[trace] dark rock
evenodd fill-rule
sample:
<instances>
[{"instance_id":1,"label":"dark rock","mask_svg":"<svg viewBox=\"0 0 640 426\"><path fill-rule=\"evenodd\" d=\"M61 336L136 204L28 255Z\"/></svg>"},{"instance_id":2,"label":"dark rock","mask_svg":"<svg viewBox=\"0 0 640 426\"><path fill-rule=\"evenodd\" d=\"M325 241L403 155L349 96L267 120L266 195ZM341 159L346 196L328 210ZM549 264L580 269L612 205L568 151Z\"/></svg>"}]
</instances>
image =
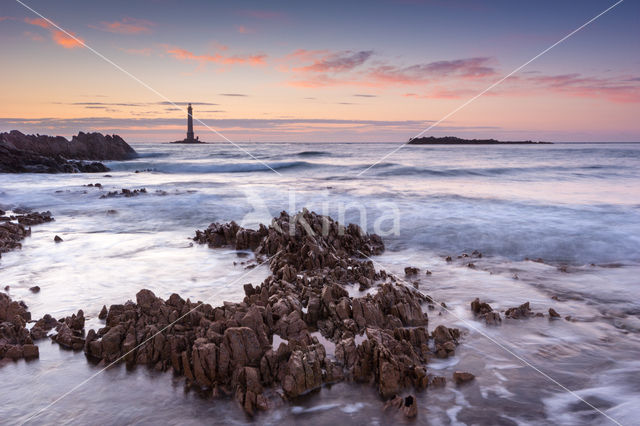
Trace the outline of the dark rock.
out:
<instances>
[{"instance_id":1,"label":"dark rock","mask_svg":"<svg viewBox=\"0 0 640 426\"><path fill-rule=\"evenodd\" d=\"M534 315L530 308L529 302L525 302L525 303L517 307L510 308L505 311L505 317L512 319L521 319L530 317Z\"/></svg>"},{"instance_id":2,"label":"dark rock","mask_svg":"<svg viewBox=\"0 0 640 426\"><path fill-rule=\"evenodd\" d=\"M54 220L50 212L45 212L41 213L35 212L26 212L21 214L16 213L12 218L17 219L18 223L7 221L0 221L0 258L2 253L21 248L21 241L31 234L30 226L52 221Z\"/></svg>"},{"instance_id":3,"label":"dark rock","mask_svg":"<svg viewBox=\"0 0 640 426\"><path fill-rule=\"evenodd\" d=\"M548 311L550 318L557 319L555 318L559 318L562 316L558 313L553 308L549 308L549 311Z\"/></svg>"},{"instance_id":4,"label":"dark rock","mask_svg":"<svg viewBox=\"0 0 640 426\"><path fill-rule=\"evenodd\" d=\"M33 358L38 356L38 348L34 346L30 333L26 328L26 323L31 320L31 315L27 310L23 302L12 301L8 295L0 293L0 362L5 358L16 360L22 358Z\"/></svg>"},{"instance_id":5,"label":"dark rock","mask_svg":"<svg viewBox=\"0 0 640 426\"><path fill-rule=\"evenodd\" d=\"M419 272L419 268L408 266L410 267L405 267L404 270L406 276L414 276L418 274Z\"/></svg>"},{"instance_id":6,"label":"dark rock","mask_svg":"<svg viewBox=\"0 0 640 426\"><path fill-rule=\"evenodd\" d=\"M105 304L103 306L98 316L98 318L102 320L106 319L108 311Z\"/></svg>"},{"instance_id":7,"label":"dark rock","mask_svg":"<svg viewBox=\"0 0 640 426\"><path fill-rule=\"evenodd\" d=\"M499 313L494 311L489 304L484 302L480 302L479 298L476 298L471 304L471 309L476 317L484 319L487 325L499 325L502 321Z\"/></svg>"},{"instance_id":8,"label":"dark rock","mask_svg":"<svg viewBox=\"0 0 640 426\"><path fill-rule=\"evenodd\" d=\"M121 360L133 364L144 364L158 370L170 369L186 378L190 385L211 389L214 395L229 394L250 415L269 407L263 389L278 386L285 398L294 399L326 384L349 380L375 385L382 398L390 398L408 388L423 390L429 383L426 364L432 356L427 328L428 318L421 308L430 298L397 282L383 271L376 272L373 263L364 257L383 252L384 246L379 236L366 234L355 225L343 226L329 218L305 211L293 216L283 212L268 226L262 226L257 230L246 230L234 223L210 225L205 231L197 231L194 241L214 247L229 246L241 251L252 250L257 259L269 259L271 274L259 285L243 285L245 296L241 303L225 302L219 307L183 299L175 294L164 301L147 289L136 294L136 301L104 308L99 316L106 317L106 327L88 332L83 342L86 355L106 363ZM447 356L454 351L460 337L459 330L441 326L434 331L435 347ZM377 286L377 293L355 298L351 297L345 287L355 283L364 289ZM401 408L408 417L418 413L415 397L402 398ZM328 345L335 345L332 356L327 355Z\"/></svg>"},{"instance_id":9,"label":"dark rock","mask_svg":"<svg viewBox=\"0 0 640 426\"><path fill-rule=\"evenodd\" d=\"M37 340L46 337L48 332L52 329L58 327L58 321L54 318L47 314L45 316L37 321L31 329L30 333L33 340Z\"/></svg>"},{"instance_id":10,"label":"dark rock","mask_svg":"<svg viewBox=\"0 0 640 426\"><path fill-rule=\"evenodd\" d=\"M109 170L102 164L97 162L87 163L80 161L73 161L69 159L94 161L111 160L125 160L137 156L136 152L117 135L105 136L98 133L90 133L86 134L81 132L70 141L62 137L53 137L42 135L25 135L15 130L8 133L0 133L0 172L11 173L21 173L25 172L40 173L104 172Z\"/></svg>"},{"instance_id":11,"label":"dark rock","mask_svg":"<svg viewBox=\"0 0 640 426\"><path fill-rule=\"evenodd\" d=\"M472 374L467 372L455 371L453 374L453 379L456 384L459 385L466 383L475 379L475 376Z\"/></svg>"},{"instance_id":12,"label":"dark rock","mask_svg":"<svg viewBox=\"0 0 640 426\"><path fill-rule=\"evenodd\" d=\"M147 188L133 189L122 188L120 192L116 191L110 191L100 196L101 199L110 198L123 198L121 197L128 198L138 196L143 194L147 194ZM106 213L112 214L117 211L110 210Z\"/></svg>"},{"instance_id":13,"label":"dark rock","mask_svg":"<svg viewBox=\"0 0 640 426\"><path fill-rule=\"evenodd\" d=\"M32 286L34 287L30 287L29 290L33 293L37 293L41 291L39 290L41 290L39 286Z\"/></svg>"},{"instance_id":14,"label":"dark rock","mask_svg":"<svg viewBox=\"0 0 640 426\"><path fill-rule=\"evenodd\" d=\"M57 235L54 238L54 242L58 243L63 242L63 239Z\"/></svg>"}]
</instances>

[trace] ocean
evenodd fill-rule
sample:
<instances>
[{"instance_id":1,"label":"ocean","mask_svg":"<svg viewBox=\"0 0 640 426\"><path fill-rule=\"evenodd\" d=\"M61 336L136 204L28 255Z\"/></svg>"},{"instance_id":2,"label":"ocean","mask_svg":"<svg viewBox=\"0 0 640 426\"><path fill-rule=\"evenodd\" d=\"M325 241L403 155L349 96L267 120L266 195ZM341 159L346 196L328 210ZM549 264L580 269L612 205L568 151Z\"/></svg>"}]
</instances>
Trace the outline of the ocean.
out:
<instances>
[{"instance_id":1,"label":"ocean","mask_svg":"<svg viewBox=\"0 0 640 426\"><path fill-rule=\"evenodd\" d=\"M47 313L59 318L82 309L89 318L86 329L102 327L96 317L103 305L123 303L145 287L165 299L172 293L215 305L243 300L243 283L259 284L269 273L266 265L247 271L234 251L194 245L190 237L211 223L233 221L253 229L285 210L292 213L305 208L383 235L387 251L375 258L376 266L403 276L406 265L421 268L419 289L449 308L429 311L429 331L441 323L465 331L455 357L428 363L429 372L449 376L456 369L476 374L473 386L430 389L417 394L420 420L435 424L605 424L613 419L623 424L634 424L640 414L640 176L640 144L572 144L489 146L406 146L367 170L398 145L354 143L246 143L239 149L229 144L194 145L132 144L141 157L127 162L108 162L109 174L20 174L0 176L0 209L10 210L20 207L51 211L56 221L35 226L20 250L4 254L0 260L0 286L9 285L11 298L25 301L35 320ZM182 378L141 367L129 369L122 365L102 372L41 413L31 423L168 424L243 424L250 421L231 398L215 399L193 389L186 389ZM80 352L75 353L41 340L39 360L12 362L0 367L1 422L19 423L101 370ZM267 424L326 424L333 422L384 424L392 420L373 387L340 382L288 403L279 403L256 419ZM468 304L477 296L499 311L529 301L535 313L553 308L567 319L551 321L546 317L506 321L499 327L488 327L474 319ZM147 190L133 198L100 196L122 188ZM459 257L474 251L482 252L482 258ZM35 295L28 290L35 284L42 289ZM53 244L55 234L65 242ZM102 189L85 185L101 183Z\"/></svg>"}]
</instances>

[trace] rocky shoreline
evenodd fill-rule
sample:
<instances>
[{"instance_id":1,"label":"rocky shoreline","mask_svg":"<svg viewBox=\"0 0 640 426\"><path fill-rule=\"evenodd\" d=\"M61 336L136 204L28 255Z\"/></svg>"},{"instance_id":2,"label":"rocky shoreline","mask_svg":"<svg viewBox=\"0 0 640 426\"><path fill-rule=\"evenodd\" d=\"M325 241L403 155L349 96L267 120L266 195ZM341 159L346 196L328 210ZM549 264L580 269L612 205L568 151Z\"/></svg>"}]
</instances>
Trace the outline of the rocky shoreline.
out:
<instances>
[{"instance_id":1,"label":"rocky shoreline","mask_svg":"<svg viewBox=\"0 0 640 426\"><path fill-rule=\"evenodd\" d=\"M397 276L375 268L369 257L383 253L385 245L379 236L365 233L356 225L343 226L330 218L305 211L292 216L283 211L269 226L261 225L258 230L245 229L233 222L224 224L214 223L202 231L196 231L193 241L213 248L224 247L254 252L256 262L268 264L271 273L260 285L244 284L244 301L238 303L224 302L219 306L184 299L175 293L164 301L148 289L139 290L134 301L102 308L98 319L105 321L102 329L85 331L85 318L82 310L66 318L56 319L48 315L33 322L26 306L0 293L0 360L38 357L37 340L50 336L53 341L70 350L83 350L87 358L104 366L125 362L128 366L144 365L159 371L170 370L184 377L188 386L205 390L215 397L230 396L251 416L279 403L273 398L289 401L330 384L347 381L376 387L385 410L395 410L410 418L418 414L416 392L444 386L449 381L458 387L476 379L471 372L457 371L449 378L428 372L429 360L452 357L465 338L460 329L439 325L430 333L428 311L435 309L436 302ZM476 318L496 327L502 322L501 314L476 298L470 307ZM526 304L503 311L505 318L516 320L536 316ZM30 225L54 219L49 214L32 213L16 219ZM365 295L358 297L350 296L347 287L356 284ZM404 269L407 277L415 277L420 270L410 266ZM552 320L560 316L551 309L549 315ZM15 235L27 235L25 229Z\"/></svg>"},{"instance_id":2,"label":"rocky shoreline","mask_svg":"<svg viewBox=\"0 0 640 426\"><path fill-rule=\"evenodd\" d=\"M65 138L60 136L55 137L43 135L26 135L16 130L6 133L0 133L0 173L96 173L110 171L101 161L114 160L127 160L137 156L137 152L120 137L116 135L103 135L99 133L85 133L81 132L69 141Z\"/></svg>"}]
</instances>

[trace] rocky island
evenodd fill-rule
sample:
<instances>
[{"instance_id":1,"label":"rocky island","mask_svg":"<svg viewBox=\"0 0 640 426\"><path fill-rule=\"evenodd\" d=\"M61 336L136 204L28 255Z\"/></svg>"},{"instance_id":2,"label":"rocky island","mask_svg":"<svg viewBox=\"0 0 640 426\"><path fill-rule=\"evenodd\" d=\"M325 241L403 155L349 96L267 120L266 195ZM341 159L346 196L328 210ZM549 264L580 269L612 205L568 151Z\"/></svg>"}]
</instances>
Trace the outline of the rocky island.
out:
<instances>
[{"instance_id":1,"label":"rocky island","mask_svg":"<svg viewBox=\"0 0 640 426\"><path fill-rule=\"evenodd\" d=\"M464 139L452 136L438 137L429 136L431 137L425 137L413 138L409 140L408 145L506 145L537 144L552 144L552 142L532 141L499 141L495 139Z\"/></svg>"},{"instance_id":2,"label":"rocky island","mask_svg":"<svg viewBox=\"0 0 640 426\"><path fill-rule=\"evenodd\" d=\"M109 170L106 166L98 161L113 160L120 161L137 157L137 152L118 135L103 135L99 133L86 133L80 132L69 141L62 136L32 135L26 135L16 130L5 133L0 133L0 173L91 173L104 172Z\"/></svg>"}]
</instances>

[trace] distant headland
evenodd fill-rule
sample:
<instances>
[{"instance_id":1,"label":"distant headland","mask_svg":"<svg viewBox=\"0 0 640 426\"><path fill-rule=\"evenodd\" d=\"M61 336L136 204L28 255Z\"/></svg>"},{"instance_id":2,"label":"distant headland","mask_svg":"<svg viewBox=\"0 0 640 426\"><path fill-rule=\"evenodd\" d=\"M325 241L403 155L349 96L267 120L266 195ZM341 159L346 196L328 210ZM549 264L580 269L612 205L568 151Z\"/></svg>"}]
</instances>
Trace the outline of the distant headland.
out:
<instances>
[{"instance_id":1,"label":"distant headland","mask_svg":"<svg viewBox=\"0 0 640 426\"><path fill-rule=\"evenodd\" d=\"M188 107L187 130L187 137L184 139L179 141L171 142L169 143L176 144L207 144L205 142L200 141L198 137L194 137L193 124L193 114L192 116L193 111L192 106L189 102Z\"/></svg>"},{"instance_id":2,"label":"distant headland","mask_svg":"<svg viewBox=\"0 0 640 426\"><path fill-rule=\"evenodd\" d=\"M438 137L429 136L429 137L411 138L407 144L412 145L490 145L533 144L552 144L552 142L534 141L499 141L495 139L464 139L452 136Z\"/></svg>"}]
</instances>

